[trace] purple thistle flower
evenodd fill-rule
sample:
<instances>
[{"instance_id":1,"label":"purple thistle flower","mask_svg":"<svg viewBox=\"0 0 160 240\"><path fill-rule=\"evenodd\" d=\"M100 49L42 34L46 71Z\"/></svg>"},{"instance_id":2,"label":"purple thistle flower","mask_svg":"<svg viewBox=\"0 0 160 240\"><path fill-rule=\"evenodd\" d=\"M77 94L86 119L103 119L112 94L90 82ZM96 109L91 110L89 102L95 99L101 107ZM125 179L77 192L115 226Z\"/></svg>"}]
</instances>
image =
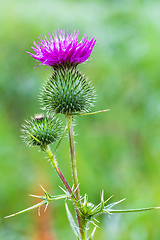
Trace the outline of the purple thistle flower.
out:
<instances>
[{"instance_id":1,"label":"purple thistle flower","mask_svg":"<svg viewBox=\"0 0 160 240\"><path fill-rule=\"evenodd\" d=\"M80 63L84 62L89 58L94 46L96 42L95 38L91 39L87 36L84 35L81 41L78 44L78 40L79 30L76 34L76 30L74 30L74 32L69 35L68 30L67 31L67 35L65 39L65 30L58 30L59 36L59 38L58 38L56 30L52 37L48 32L49 37L49 41L46 36L42 37L44 36L39 37L40 42L36 43L34 40L34 44L36 46L31 48L35 51L35 54L30 53L28 52L31 56L39 61L40 61L40 65L48 65L53 67L58 65L61 64L66 66L71 64L76 65Z\"/></svg>"}]
</instances>

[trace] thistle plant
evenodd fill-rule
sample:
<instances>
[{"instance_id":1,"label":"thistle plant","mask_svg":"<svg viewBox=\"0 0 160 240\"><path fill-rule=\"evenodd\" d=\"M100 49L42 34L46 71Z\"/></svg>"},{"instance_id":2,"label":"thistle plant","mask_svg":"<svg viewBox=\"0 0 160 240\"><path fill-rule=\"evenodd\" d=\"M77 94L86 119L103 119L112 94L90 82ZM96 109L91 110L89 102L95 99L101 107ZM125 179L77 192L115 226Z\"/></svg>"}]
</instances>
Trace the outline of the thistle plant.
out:
<instances>
[{"instance_id":1,"label":"thistle plant","mask_svg":"<svg viewBox=\"0 0 160 240\"><path fill-rule=\"evenodd\" d=\"M43 113L37 114L29 120L26 120L22 126L22 140L29 146L37 146L46 154L47 158L60 178L63 185L60 189L63 191L61 195L51 195L42 187L45 196L41 196L31 195L42 200L33 206L6 217L14 216L32 209L38 208L43 205L47 207L50 202L64 198L66 211L70 224L75 235L75 239L84 240L89 240L93 239L96 228L98 227L96 217L98 215L103 213L109 215L116 213L137 212L155 209L160 207L154 207L135 209L116 210L114 207L125 199L110 203L111 197L106 200L104 198L104 192L102 189L100 203L94 204L88 201L88 195L80 193L79 183L77 171L76 160L73 124L74 118L77 115L90 115L102 112L107 112L109 109L91 112L91 109L94 105L96 97L95 90L91 82L89 82L85 75L76 67L81 63L88 61L93 50L96 40L95 38L91 39L87 36L84 36L78 44L78 38L79 32L76 33L76 30L70 34L62 30L57 32L55 31L53 35L48 34L49 37L45 36L41 36L38 43L34 43L35 47L32 48L36 54L28 53L34 58L40 62L39 66L44 65L50 66L52 69L52 74L43 85L40 91L40 98L39 98ZM68 137L70 153L71 173L73 180L73 186L71 187L58 165L58 161L55 156L58 148L68 131ZM75 217L70 211L68 207L68 201L72 201L75 211ZM63 114L66 120L66 126L64 126L58 118L58 114ZM93 228L89 235L88 230L92 224ZM50 144L54 143L54 150L51 150Z\"/></svg>"}]
</instances>

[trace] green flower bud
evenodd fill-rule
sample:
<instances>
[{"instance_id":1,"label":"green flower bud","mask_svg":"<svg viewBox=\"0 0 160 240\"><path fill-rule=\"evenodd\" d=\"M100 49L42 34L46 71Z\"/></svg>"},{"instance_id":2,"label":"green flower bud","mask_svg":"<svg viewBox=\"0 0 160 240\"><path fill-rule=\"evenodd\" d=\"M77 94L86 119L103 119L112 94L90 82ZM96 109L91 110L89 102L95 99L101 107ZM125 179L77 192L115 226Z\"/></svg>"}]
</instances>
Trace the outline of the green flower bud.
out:
<instances>
[{"instance_id":1,"label":"green flower bud","mask_svg":"<svg viewBox=\"0 0 160 240\"><path fill-rule=\"evenodd\" d=\"M47 115L45 118L43 114L38 114L33 117L35 118L31 117L31 120L27 120L26 119L25 124L22 125L22 133L23 133L22 137L24 141L29 146L39 146L42 148L55 141L59 139L61 131L61 123L59 120L52 116Z\"/></svg>"},{"instance_id":2,"label":"green flower bud","mask_svg":"<svg viewBox=\"0 0 160 240\"><path fill-rule=\"evenodd\" d=\"M44 107L42 108L48 111L52 111L55 113L71 114L75 113L88 112L93 105L95 98L95 91L90 82L88 82L82 74L74 67L69 68L59 67L60 68L55 68L53 74L50 78L45 84L42 90L41 89L40 99L41 103Z\"/></svg>"}]
</instances>

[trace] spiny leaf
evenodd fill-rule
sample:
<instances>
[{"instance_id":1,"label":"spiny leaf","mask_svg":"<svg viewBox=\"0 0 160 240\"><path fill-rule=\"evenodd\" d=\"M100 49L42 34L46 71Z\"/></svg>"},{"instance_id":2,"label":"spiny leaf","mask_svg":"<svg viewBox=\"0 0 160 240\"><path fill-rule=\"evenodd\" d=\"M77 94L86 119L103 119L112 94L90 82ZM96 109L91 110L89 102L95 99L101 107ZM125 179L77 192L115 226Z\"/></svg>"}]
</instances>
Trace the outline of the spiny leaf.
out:
<instances>
[{"instance_id":1,"label":"spiny leaf","mask_svg":"<svg viewBox=\"0 0 160 240\"><path fill-rule=\"evenodd\" d=\"M29 194L31 195L29 196L35 197L41 199L43 199L43 201L28 208L23 210L11 215L4 217L7 218L12 217L28 211L39 207L45 204L46 204L45 212L48 206L49 202L56 200L67 198L67 195L60 195L52 196L47 192L46 192L42 186L41 186L44 191L44 192L46 196L38 196Z\"/></svg>"},{"instance_id":2,"label":"spiny leaf","mask_svg":"<svg viewBox=\"0 0 160 240\"><path fill-rule=\"evenodd\" d=\"M110 209L109 212L112 213L126 213L137 212L148 211L153 210L160 209L160 207L150 207L148 208L144 208L136 209L132 209L120 210L116 210Z\"/></svg>"},{"instance_id":3,"label":"spiny leaf","mask_svg":"<svg viewBox=\"0 0 160 240\"><path fill-rule=\"evenodd\" d=\"M69 221L73 231L77 238L80 239L80 235L79 230L76 224L70 211L69 210L67 203L65 203L66 210L68 219Z\"/></svg>"},{"instance_id":4,"label":"spiny leaf","mask_svg":"<svg viewBox=\"0 0 160 240\"><path fill-rule=\"evenodd\" d=\"M20 214L31 210L39 207L45 204L47 204L47 201L43 201L39 203L28 208L23 210L11 215L4 217L7 218L12 217Z\"/></svg>"}]
</instances>

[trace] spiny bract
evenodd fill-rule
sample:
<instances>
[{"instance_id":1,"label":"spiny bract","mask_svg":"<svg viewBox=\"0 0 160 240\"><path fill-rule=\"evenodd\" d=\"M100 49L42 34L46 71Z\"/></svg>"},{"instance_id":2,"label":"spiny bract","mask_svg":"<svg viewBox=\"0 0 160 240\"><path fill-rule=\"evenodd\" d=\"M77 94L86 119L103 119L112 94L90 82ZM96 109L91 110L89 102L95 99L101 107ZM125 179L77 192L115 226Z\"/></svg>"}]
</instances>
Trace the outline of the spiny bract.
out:
<instances>
[{"instance_id":1,"label":"spiny bract","mask_svg":"<svg viewBox=\"0 0 160 240\"><path fill-rule=\"evenodd\" d=\"M61 131L61 123L59 120L52 116L47 115L45 118L43 114L37 114L39 115L35 115L35 118L31 117L31 120L27 120L26 119L25 124L22 125L22 133L23 133L22 137L24 141L27 145L32 146L39 146L43 147L59 139Z\"/></svg>"},{"instance_id":2,"label":"spiny bract","mask_svg":"<svg viewBox=\"0 0 160 240\"><path fill-rule=\"evenodd\" d=\"M56 113L70 114L88 112L93 105L95 98L95 91L90 82L88 82L82 74L74 67L68 68L60 67L56 69L51 77L44 85L40 95L40 100L44 110L50 111Z\"/></svg>"}]
</instances>

